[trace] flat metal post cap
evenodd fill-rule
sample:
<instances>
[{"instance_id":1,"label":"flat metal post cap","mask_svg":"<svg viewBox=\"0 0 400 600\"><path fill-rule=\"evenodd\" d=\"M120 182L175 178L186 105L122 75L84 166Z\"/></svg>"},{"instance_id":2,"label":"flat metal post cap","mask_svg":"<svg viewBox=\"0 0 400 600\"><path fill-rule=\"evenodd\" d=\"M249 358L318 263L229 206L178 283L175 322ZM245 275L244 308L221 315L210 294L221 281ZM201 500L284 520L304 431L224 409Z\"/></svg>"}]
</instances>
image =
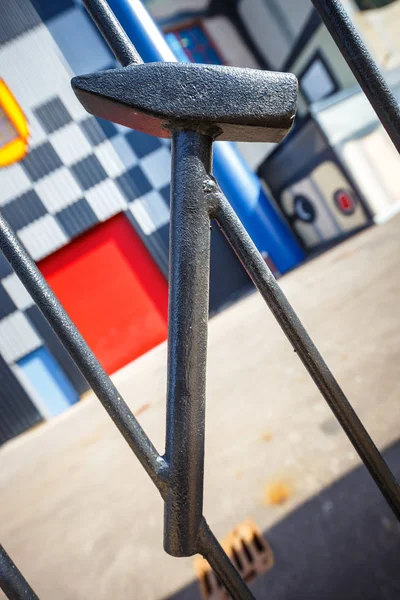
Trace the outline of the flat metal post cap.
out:
<instances>
[{"instance_id":1,"label":"flat metal post cap","mask_svg":"<svg viewBox=\"0 0 400 600\"><path fill-rule=\"evenodd\" d=\"M295 117L298 85L295 75L242 68L198 64L157 62L141 64L76 77L71 81L74 92L87 111L96 116L159 137L171 137L171 132L178 128L210 135L222 140L243 141L279 142L290 130Z\"/></svg>"}]
</instances>

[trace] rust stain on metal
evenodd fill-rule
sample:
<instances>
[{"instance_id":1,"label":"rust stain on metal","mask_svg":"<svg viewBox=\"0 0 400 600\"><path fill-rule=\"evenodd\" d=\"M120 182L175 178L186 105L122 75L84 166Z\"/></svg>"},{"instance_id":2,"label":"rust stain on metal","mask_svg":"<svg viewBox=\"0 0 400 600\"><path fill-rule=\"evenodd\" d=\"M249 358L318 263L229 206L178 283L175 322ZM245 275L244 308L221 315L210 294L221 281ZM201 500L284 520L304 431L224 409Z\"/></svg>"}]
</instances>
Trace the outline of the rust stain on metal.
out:
<instances>
[{"instance_id":1,"label":"rust stain on metal","mask_svg":"<svg viewBox=\"0 0 400 600\"><path fill-rule=\"evenodd\" d=\"M220 542L223 548L247 583L256 578L257 576L270 570L274 563L274 558L273 553L268 543L263 536L260 529L252 518L248 518L240 524ZM230 597L205 558L200 557L196 557L194 564L195 571L200 584L201 593L203 600L228 600Z\"/></svg>"}]
</instances>

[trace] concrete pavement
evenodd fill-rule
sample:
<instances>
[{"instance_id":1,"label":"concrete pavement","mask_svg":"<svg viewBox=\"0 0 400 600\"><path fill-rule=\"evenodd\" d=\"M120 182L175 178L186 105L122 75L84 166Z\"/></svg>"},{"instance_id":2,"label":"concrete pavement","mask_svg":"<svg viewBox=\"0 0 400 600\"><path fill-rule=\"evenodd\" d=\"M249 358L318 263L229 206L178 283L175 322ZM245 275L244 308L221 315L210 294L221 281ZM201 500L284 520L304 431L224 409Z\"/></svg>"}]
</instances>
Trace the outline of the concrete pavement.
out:
<instances>
[{"instance_id":1,"label":"concrete pavement","mask_svg":"<svg viewBox=\"0 0 400 600\"><path fill-rule=\"evenodd\" d=\"M0 451L0 539L42 600L109 599L156 599L168 597L189 584L193 578L192 559L171 559L162 550L162 501L97 400L91 396L57 419L5 445ZM210 322L209 345L205 494L205 515L217 535L222 537L247 516L253 517L263 531L274 531L309 505L321 490L333 485L360 464L359 460L260 297L254 294L219 314ZM380 449L398 441L400 430L400 234L400 216L384 225L368 230L283 278L280 283ZM164 444L166 346L162 345L116 374L113 379L161 453ZM386 507L366 475L363 494L374 494L378 513L389 519ZM286 490L282 504L270 504L271 492L275 485ZM280 599L276 586L272 596L259 580L260 597ZM309 568L319 557L310 553L301 570ZM326 544L339 544L341 537L326 535ZM293 527L293 535L305 535L303 528ZM298 598L318 598L300 590ZM279 573L279 552L274 570ZM302 548L297 537L293 547Z\"/></svg>"}]
</instances>

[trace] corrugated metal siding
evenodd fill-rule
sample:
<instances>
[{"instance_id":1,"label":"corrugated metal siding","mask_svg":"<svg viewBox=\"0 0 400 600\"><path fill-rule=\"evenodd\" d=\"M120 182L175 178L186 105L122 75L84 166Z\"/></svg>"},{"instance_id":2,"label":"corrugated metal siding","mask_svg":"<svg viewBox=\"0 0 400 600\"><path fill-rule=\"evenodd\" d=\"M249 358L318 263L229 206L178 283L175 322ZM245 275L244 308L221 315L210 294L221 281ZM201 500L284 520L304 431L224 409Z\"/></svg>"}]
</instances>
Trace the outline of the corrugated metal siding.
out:
<instances>
[{"instance_id":1,"label":"corrugated metal siding","mask_svg":"<svg viewBox=\"0 0 400 600\"><path fill-rule=\"evenodd\" d=\"M42 345L42 341L23 312L16 311L6 317L0 321L0 352L6 362L12 364L23 356L29 353Z\"/></svg>"},{"instance_id":2,"label":"corrugated metal siding","mask_svg":"<svg viewBox=\"0 0 400 600\"><path fill-rule=\"evenodd\" d=\"M47 347L60 365L80 396L89 389L89 385L75 364L47 321L40 311L36 306L31 306L26 312L28 317L44 341Z\"/></svg>"},{"instance_id":3,"label":"corrugated metal siding","mask_svg":"<svg viewBox=\"0 0 400 600\"><path fill-rule=\"evenodd\" d=\"M42 418L36 407L31 401L25 391L1 356L0 357L0 444L23 432L32 426L40 422Z\"/></svg>"}]
</instances>

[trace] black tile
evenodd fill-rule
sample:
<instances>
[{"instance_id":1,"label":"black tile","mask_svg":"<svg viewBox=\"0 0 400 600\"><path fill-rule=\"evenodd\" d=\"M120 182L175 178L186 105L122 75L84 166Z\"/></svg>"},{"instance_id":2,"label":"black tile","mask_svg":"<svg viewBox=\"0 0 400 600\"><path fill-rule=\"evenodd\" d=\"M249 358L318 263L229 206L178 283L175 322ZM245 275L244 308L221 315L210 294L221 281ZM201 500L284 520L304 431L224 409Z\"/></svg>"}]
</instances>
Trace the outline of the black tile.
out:
<instances>
[{"instance_id":1,"label":"black tile","mask_svg":"<svg viewBox=\"0 0 400 600\"><path fill-rule=\"evenodd\" d=\"M24 311L26 315L40 336L44 341L47 347L60 365L78 393L81 394L88 390L89 386L65 348L37 306L33 305Z\"/></svg>"},{"instance_id":2,"label":"black tile","mask_svg":"<svg viewBox=\"0 0 400 600\"><path fill-rule=\"evenodd\" d=\"M20 163L32 181L36 182L38 180L59 168L63 164L60 158L52 146L48 141L39 146L30 150L24 160Z\"/></svg>"},{"instance_id":3,"label":"black tile","mask_svg":"<svg viewBox=\"0 0 400 600\"><path fill-rule=\"evenodd\" d=\"M89 204L86 199L82 198L76 202L60 211L55 216L56 220L60 223L66 234L71 238L73 238L98 223L98 219L96 215Z\"/></svg>"},{"instance_id":4,"label":"black tile","mask_svg":"<svg viewBox=\"0 0 400 600\"><path fill-rule=\"evenodd\" d=\"M97 121L105 136L110 139L111 138L118 134L118 130L114 124L112 122L98 118L97 117Z\"/></svg>"},{"instance_id":5,"label":"black tile","mask_svg":"<svg viewBox=\"0 0 400 600\"><path fill-rule=\"evenodd\" d=\"M2 285L0 283L0 319L2 319L16 310L16 306Z\"/></svg>"},{"instance_id":6,"label":"black tile","mask_svg":"<svg viewBox=\"0 0 400 600\"><path fill-rule=\"evenodd\" d=\"M145 174L139 166L135 166L115 179L116 182L128 201L131 201L139 197L153 189Z\"/></svg>"},{"instance_id":7,"label":"black tile","mask_svg":"<svg viewBox=\"0 0 400 600\"><path fill-rule=\"evenodd\" d=\"M86 190L106 179L108 176L101 164L95 155L90 155L70 167L77 180L83 189Z\"/></svg>"},{"instance_id":8,"label":"black tile","mask_svg":"<svg viewBox=\"0 0 400 600\"><path fill-rule=\"evenodd\" d=\"M19 230L43 216L48 212L38 196L34 190L30 190L2 207L2 214L14 230Z\"/></svg>"},{"instance_id":9,"label":"black tile","mask_svg":"<svg viewBox=\"0 0 400 600\"><path fill-rule=\"evenodd\" d=\"M35 10L24 0L13 0L11 3L10 0L0 0L0 45L4 45L17 37L30 30L41 23L40 19Z\"/></svg>"},{"instance_id":10,"label":"black tile","mask_svg":"<svg viewBox=\"0 0 400 600\"><path fill-rule=\"evenodd\" d=\"M105 133L99 124L98 120L93 117L88 117L80 122L80 125L83 131L87 138L93 146L97 146L107 139L107 137Z\"/></svg>"},{"instance_id":11,"label":"black tile","mask_svg":"<svg viewBox=\"0 0 400 600\"><path fill-rule=\"evenodd\" d=\"M43 21L46 21L58 15L64 11L75 6L74 0L30 0L36 10Z\"/></svg>"},{"instance_id":12,"label":"black tile","mask_svg":"<svg viewBox=\"0 0 400 600\"><path fill-rule=\"evenodd\" d=\"M171 187L170 184L168 184L158 191L159 192L168 206L170 206L170 191Z\"/></svg>"},{"instance_id":13,"label":"black tile","mask_svg":"<svg viewBox=\"0 0 400 600\"><path fill-rule=\"evenodd\" d=\"M72 117L59 97L55 97L38 107L33 111L46 132L50 134L66 125L72 121Z\"/></svg>"},{"instance_id":14,"label":"black tile","mask_svg":"<svg viewBox=\"0 0 400 600\"><path fill-rule=\"evenodd\" d=\"M126 136L126 138L138 158L141 158L156 150L162 146L162 145L159 139L153 136L148 135L138 131L130 131Z\"/></svg>"},{"instance_id":15,"label":"black tile","mask_svg":"<svg viewBox=\"0 0 400 600\"><path fill-rule=\"evenodd\" d=\"M0 252L0 279L1 279L14 272L13 271L13 270L9 263L6 259L1 251Z\"/></svg>"}]
</instances>

